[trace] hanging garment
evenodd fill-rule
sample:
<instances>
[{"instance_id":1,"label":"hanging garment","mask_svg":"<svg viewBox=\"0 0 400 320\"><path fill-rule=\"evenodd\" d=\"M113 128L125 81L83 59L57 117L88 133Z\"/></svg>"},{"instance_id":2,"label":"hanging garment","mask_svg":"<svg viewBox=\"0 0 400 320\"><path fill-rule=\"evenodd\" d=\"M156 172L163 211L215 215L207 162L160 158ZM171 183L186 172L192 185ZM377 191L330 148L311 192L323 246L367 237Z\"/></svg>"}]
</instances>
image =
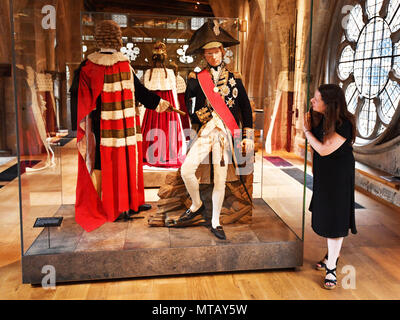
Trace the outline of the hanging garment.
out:
<instances>
[{"instance_id":1,"label":"hanging garment","mask_svg":"<svg viewBox=\"0 0 400 320\"><path fill-rule=\"evenodd\" d=\"M43 115L46 125L46 130L48 137L55 137L58 130L56 116L56 106L54 97L53 86L53 82L51 74L38 73L36 78L38 95L39 100L38 102L42 109Z\"/></svg>"},{"instance_id":2,"label":"hanging garment","mask_svg":"<svg viewBox=\"0 0 400 320\"><path fill-rule=\"evenodd\" d=\"M137 211L140 205L144 204L144 190L142 160L142 139L139 116L136 105L136 99L147 108L156 109L161 102L160 98L146 89L133 73L128 60L122 53L100 53L96 52L88 56L88 60L80 67L77 105L77 144L79 152L78 160L78 178L76 190L76 221L88 232L97 228L108 221L115 221L121 213L130 209ZM102 183L97 183L100 177Z\"/></svg>"},{"instance_id":3,"label":"hanging garment","mask_svg":"<svg viewBox=\"0 0 400 320\"><path fill-rule=\"evenodd\" d=\"M178 168L182 165L186 151L186 146L183 142L185 139L183 133L182 126L179 114L174 112L168 113L157 113L152 110L146 109L143 120L142 132L143 134L143 147L144 165L167 168ZM146 70L144 77L144 86L155 93L163 99L169 101L174 108L179 108L176 86L176 78L172 69L154 68L151 70Z\"/></svg>"}]
</instances>

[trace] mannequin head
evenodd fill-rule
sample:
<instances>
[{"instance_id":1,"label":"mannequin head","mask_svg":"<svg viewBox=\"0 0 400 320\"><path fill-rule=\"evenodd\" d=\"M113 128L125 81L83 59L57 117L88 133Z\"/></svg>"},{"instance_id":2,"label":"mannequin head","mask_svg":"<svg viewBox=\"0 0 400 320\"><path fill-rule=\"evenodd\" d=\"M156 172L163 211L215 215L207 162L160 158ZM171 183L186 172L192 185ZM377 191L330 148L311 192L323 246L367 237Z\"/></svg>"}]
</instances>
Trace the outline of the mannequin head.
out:
<instances>
[{"instance_id":1,"label":"mannequin head","mask_svg":"<svg viewBox=\"0 0 400 320\"><path fill-rule=\"evenodd\" d=\"M114 49L120 51L122 44L122 33L120 27L117 23L112 20L105 20L100 22L96 25L95 32L95 37L96 43L98 48L105 49Z\"/></svg>"},{"instance_id":2,"label":"mannequin head","mask_svg":"<svg viewBox=\"0 0 400 320\"><path fill-rule=\"evenodd\" d=\"M157 41L154 45L152 52L152 58L153 64L155 67L159 67L163 66L167 57L166 45L162 42L161 41Z\"/></svg>"},{"instance_id":3,"label":"mannequin head","mask_svg":"<svg viewBox=\"0 0 400 320\"><path fill-rule=\"evenodd\" d=\"M154 44L152 52L152 67L150 73L149 80L152 80L153 68L163 68L165 73L165 78L169 77L168 76L167 71L165 66L165 62L167 58L167 53L166 46L163 42L159 41L158 41Z\"/></svg>"},{"instance_id":4,"label":"mannequin head","mask_svg":"<svg viewBox=\"0 0 400 320\"><path fill-rule=\"evenodd\" d=\"M210 66L216 67L220 65L222 63L224 54L224 50L222 46L218 46L220 47L208 48L210 49L204 49L204 53L203 54L205 58L205 59Z\"/></svg>"}]
</instances>

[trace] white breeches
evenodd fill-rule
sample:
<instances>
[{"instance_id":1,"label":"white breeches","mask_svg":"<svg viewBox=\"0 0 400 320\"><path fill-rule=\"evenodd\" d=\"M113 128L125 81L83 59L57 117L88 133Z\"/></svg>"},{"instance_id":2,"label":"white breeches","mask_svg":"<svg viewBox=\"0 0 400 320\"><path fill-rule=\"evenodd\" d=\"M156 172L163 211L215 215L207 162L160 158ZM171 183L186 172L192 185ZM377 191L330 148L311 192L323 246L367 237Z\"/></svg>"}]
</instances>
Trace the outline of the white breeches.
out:
<instances>
[{"instance_id":1,"label":"white breeches","mask_svg":"<svg viewBox=\"0 0 400 320\"><path fill-rule=\"evenodd\" d=\"M181 175L192 201L191 211L196 211L202 204L200 197L199 184L195 174L197 169L204 159L208 158L210 152L212 151L212 162L214 170L214 187L212 197L213 210L212 215L212 224L214 228L219 225L219 217L225 194L225 185L227 176L229 159L229 154L228 152L229 144L227 135L221 130L215 127L207 136L199 136L189 151L181 168ZM221 166L222 156L223 158L224 166Z\"/></svg>"}]
</instances>

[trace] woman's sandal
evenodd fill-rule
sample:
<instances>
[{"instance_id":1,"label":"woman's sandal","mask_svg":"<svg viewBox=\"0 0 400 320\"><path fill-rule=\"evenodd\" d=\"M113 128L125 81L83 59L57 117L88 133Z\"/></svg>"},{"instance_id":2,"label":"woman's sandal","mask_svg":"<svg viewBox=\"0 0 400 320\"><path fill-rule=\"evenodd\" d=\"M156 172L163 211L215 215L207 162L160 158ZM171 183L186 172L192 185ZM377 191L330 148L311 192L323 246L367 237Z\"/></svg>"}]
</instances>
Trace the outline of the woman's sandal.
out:
<instances>
[{"instance_id":1,"label":"woman's sandal","mask_svg":"<svg viewBox=\"0 0 400 320\"><path fill-rule=\"evenodd\" d=\"M320 261L316 263L315 268L320 271L321 271L325 270L326 266L326 263L325 265L324 260L328 260L328 254L326 254L323 260ZM337 265L339 258L339 256L336 261L336 265Z\"/></svg>"},{"instance_id":2,"label":"woman's sandal","mask_svg":"<svg viewBox=\"0 0 400 320\"><path fill-rule=\"evenodd\" d=\"M324 288L330 290L335 289L337 285L336 271L336 267L333 269L329 269L326 267L325 266L326 272L326 277L328 274L332 274L335 278L336 279L327 279L325 276L324 283Z\"/></svg>"},{"instance_id":3,"label":"woman's sandal","mask_svg":"<svg viewBox=\"0 0 400 320\"><path fill-rule=\"evenodd\" d=\"M317 262L315 267L317 270L321 270L319 271L325 270L326 264L325 265L324 260L328 260L328 254L326 254L324 258L325 259L320 260L322 261Z\"/></svg>"}]
</instances>

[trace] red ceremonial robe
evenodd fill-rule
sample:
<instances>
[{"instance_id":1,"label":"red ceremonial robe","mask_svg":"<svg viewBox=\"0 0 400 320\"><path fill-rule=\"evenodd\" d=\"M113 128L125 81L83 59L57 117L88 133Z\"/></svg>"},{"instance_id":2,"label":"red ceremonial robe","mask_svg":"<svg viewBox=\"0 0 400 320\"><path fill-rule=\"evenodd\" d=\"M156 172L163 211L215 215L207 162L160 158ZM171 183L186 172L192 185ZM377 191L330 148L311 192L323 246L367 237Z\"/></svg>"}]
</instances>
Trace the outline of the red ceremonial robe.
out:
<instances>
[{"instance_id":1,"label":"red ceremonial robe","mask_svg":"<svg viewBox=\"0 0 400 320\"><path fill-rule=\"evenodd\" d=\"M159 113L152 110L146 110L143 119L142 134L144 139L143 144L144 165L157 167L170 168L180 168L185 157L184 138L181 121L178 114L174 112L164 113ZM168 101L174 108L179 108L176 90L176 78L172 69L154 68L146 71L144 75L144 86L159 96L164 100Z\"/></svg>"},{"instance_id":2,"label":"red ceremonial robe","mask_svg":"<svg viewBox=\"0 0 400 320\"><path fill-rule=\"evenodd\" d=\"M141 145L142 141L139 114L135 106L134 76L128 60L122 53L114 53L110 55L94 53L89 56L85 66L81 70L79 79L77 121L77 143L79 151L78 174L76 193L75 216L77 222L88 232L97 228L107 221L112 222L123 212L131 209L135 211L144 203L144 190ZM90 114L96 107L96 100L101 95L101 115L100 126L101 134L100 145L101 167L101 199L95 188L91 178L94 164L94 147L96 142L91 129Z\"/></svg>"}]
</instances>

